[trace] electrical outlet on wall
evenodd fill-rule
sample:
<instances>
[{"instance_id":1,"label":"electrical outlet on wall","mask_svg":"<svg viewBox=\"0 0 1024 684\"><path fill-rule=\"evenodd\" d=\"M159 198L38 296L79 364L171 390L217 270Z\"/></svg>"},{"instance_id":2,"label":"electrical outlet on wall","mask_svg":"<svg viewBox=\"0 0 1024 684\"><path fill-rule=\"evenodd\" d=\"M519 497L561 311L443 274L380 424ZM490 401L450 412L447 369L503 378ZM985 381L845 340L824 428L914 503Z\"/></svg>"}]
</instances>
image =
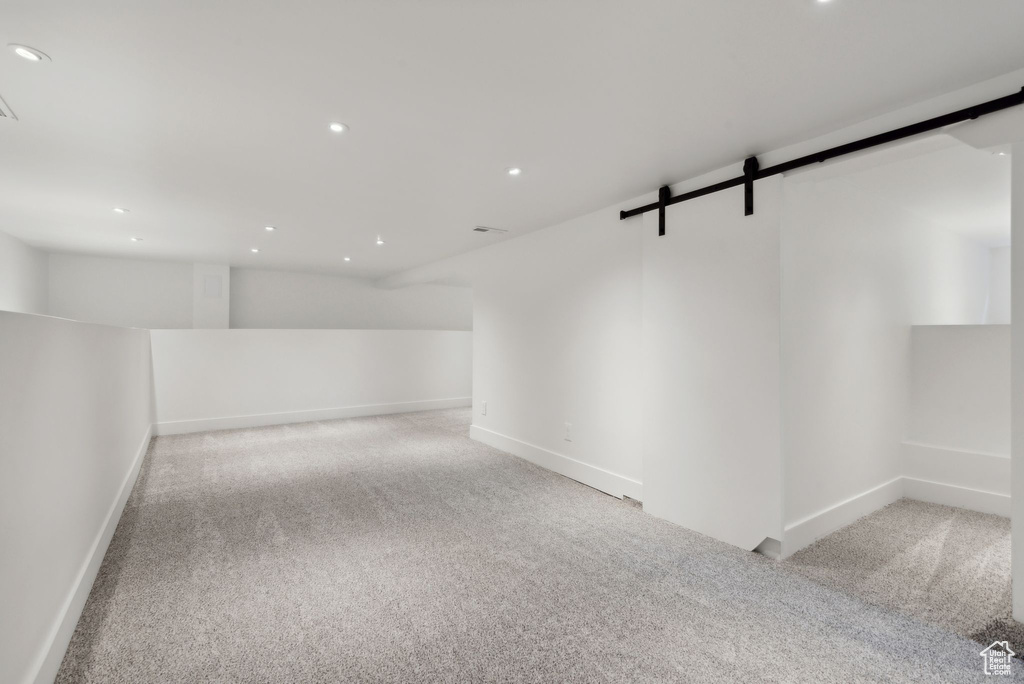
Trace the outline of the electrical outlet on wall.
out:
<instances>
[{"instance_id":1,"label":"electrical outlet on wall","mask_svg":"<svg viewBox=\"0 0 1024 684\"><path fill-rule=\"evenodd\" d=\"M565 422L564 437L564 441L572 441L572 424L568 422Z\"/></svg>"},{"instance_id":2,"label":"electrical outlet on wall","mask_svg":"<svg viewBox=\"0 0 1024 684\"><path fill-rule=\"evenodd\" d=\"M487 404L486 400L481 402L481 407L480 411L481 415L487 415Z\"/></svg>"}]
</instances>

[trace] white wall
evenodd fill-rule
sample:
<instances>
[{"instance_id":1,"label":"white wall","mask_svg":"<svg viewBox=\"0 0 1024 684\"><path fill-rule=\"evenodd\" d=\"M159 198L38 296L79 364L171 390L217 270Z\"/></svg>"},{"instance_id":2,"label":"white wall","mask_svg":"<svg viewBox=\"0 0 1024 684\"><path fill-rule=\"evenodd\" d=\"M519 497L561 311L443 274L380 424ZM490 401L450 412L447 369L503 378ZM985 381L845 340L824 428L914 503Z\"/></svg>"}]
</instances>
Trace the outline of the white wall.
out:
<instances>
[{"instance_id":1,"label":"white wall","mask_svg":"<svg viewBox=\"0 0 1024 684\"><path fill-rule=\"evenodd\" d=\"M0 555L0 682L15 682L52 681L74 629L144 453L152 419L149 332L79 323L41 316L0 312Z\"/></svg>"},{"instance_id":2,"label":"white wall","mask_svg":"<svg viewBox=\"0 0 1024 684\"><path fill-rule=\"evenodd\" d=\"M644 221L643 292L644 431L644 507L649 513L749 550L768 538L781 541L781 456L779 374L779 235L781 179L777 176L757 183L755 215L743 216L743 188L725 191L669 208L666 236L657 236L657 212L647 214ZM641 230L638 221L629 229Z\"/></svg>"},{"instance_id":3,"label":"white wall","mask_svg":"<svg viewBox=\"0 0 1024 684\"><path fill-rule=\"evenodd\" d=\"M231 328L298 328L469 330L473 328L471 288L442 285L422 285L398 289L378 288L368 281L329 275L233 268L231 272L232 295L230 305Z\"/></svg>"},{"instance_id":4,"label":"white wall","mask_svg":"<svg viewBox=\"0 0 1024 684\"><path fill-rule=\"evenodd\" d=\"M307 330L155 330L151 332L159 434L251 426L468 405L471 389L472 333L457 331Z\"/></svg>"},{"instance_id":5,"label":"white wall","mask_svg":"<svg viewBox=\"0 0 1024 684\"><path fill-rule=\"evenodd\" d=\"M1010 448L1010 331L1007 325L914 326L911 336L911 382L907 439L925 444L960 450L986 452L1008 456Z\"/></svg>"},{"instance_id":6,"label":"white wall","mask_svg":"<svg viewBox=\"0 0 1024 684\"><path fill-rule=\"evenodd\" d=\"M49 315L82 321L127 327L150 328L191 328L193 324L193 264L76 255L55 253L50 255Z\"/></svg>"},{"instance_id":7,"label":"white wall","mask_svg":"<svg viewBox=\"0 0 1024 684\"><path fill-rule=\"evenodd\" d=\"M998 247L990 249L990 292L987 313L985 323L996 324L1009 324L1011 320L1010 302L1011 282L1011 247Z\"/></svg>"},{"instance_id":8,"label":"white wall","mask_svg":"<svg viewBox=\"0 0 1024 684\"><path fill-rule=\"evenodd\" d=\"M0 232L0 311L44 314L48 312L48 262L46 254L27 245L13 236Z\"/></svg>"},{"instance_id":9,"label":"white wall","mask_svg":"<svg viewBox=\"0 0 1024 684\"><path fill-rule=\"evenodd\" d=\"M988 248L857 192L845 175L822 180L813 172L786 178L782 234L782 355L785 486L786 554L902 494L903 442L908 418L911 324L969 324L983 321L988 293ZM848 506L848 516L835 512Z\"/></svg>"},{"instance_id":10,"label":"white wall","mask_svg":"<svg viewBox=\"0 0 1024 684\"><path fill-rule=\"evenodd\" d=\"M474 281L473 437L618 496L641 497L642 455L640 372L641 235L638 229L619 222L616 208L608 208L479 252ZM571 441L564 439L566 422L571 424Z\"/></svg>"},{"instance_id":11,"label":"white wall","mask_svg":"<svg viewBox=\"0 0 1024 684\"><path fill-rule=\"evenodd\" d=\"M1008 325L956 325L952 326L914 326L911 336L911 377L907 439L902 446L904 496L1006 516L1010 516L1010 331Z\"/></svg>"},{"instance_id":12,"label":"white wall","mask_svg":"<svg viewBox=\"0 0 1024 684\"><path fill-rule=\"evenodd\" d=\"M1012 233L1011 252L1011 397L1017 397L1011 400L1011 435L1012 561L1013 617L1019 621L1024 621L1024 402L1019 399L1024 396L1024 141L1018 140L1012 147L1012 210L1011 229Z\"/></svg>"},{"instance_id":13,"label":"white wall","mask_svg":"<svg viewBox=\"0 0 1024 684\"><path fill-rule=\"evenodd\" d=\"M319 274L232 268L216 264L196 264L51 253L48 260L49 276L48 313L55 316L104 324L155 329L227 328L235 328L472 330L472 290L468 287L426 285L397 289L379 288L369 281ZM221 279L220 297L209 295L207 285L213 277Z\"/></svg>"},{"instance_id":14,"label":"white wall","mask_svg":"<svg viewBox=\"0 0 1024 684\"><path fill-rule=\"evenodd\" d=\"M902 228L895 246L906 270L906 285L909 296L910 325L975 325L985 323L991 282L990 271L992 262L990 250L986 245L927 222L915 221L911 215L901 215L896 220ZM880 213L895 218L896 214L888 207L878 207ZM871 204L863 198L860 207L865 208Z\"/></svg>"},{"instance_id":15,"label":"white wall","mask_svg":"<svg viewBox=\"0 0 1024 684\"><path fill-rule=\"evenodd\" d=\"M636 407L643 403L643 392L629 378L636 375L643 353L636 332L625 333L633 316L628 301L640 301L637 294L610 297L610 283L634 282L644 274L636 256L634 221L617 222L617 211L655 201L654 193L497 245L392 275L384 280L390 287L435 282L464 282L475 287L475 322L474 435L495 444L595 486L641 491L635 449L649 440ZM1019 74L1010 74L781 149L766 152L734 148L734 164L674 186L674 192L684 192L739 175L743 154L757 152L762 168L994 98L1019 88ZM974 271L958 284L948 284L938 275L933 291L922 294L921 312L936 303L929 294L944 291L959 298L962 309L982 322L983 311L974 310L975 294L987 295L987 278ZM573 421L575 433L581 421L600 428L601 442L560 442L564 421ZM871 330L900 342L904 353L904 389L908 381L909 317L901 321L902 333L877 324ZM795 508L813 512L843 494L841 482L816 501L812 492ZM709 222L731 223L742 210L741 200L721 204ZM723 431L745 429L728 408L707 417ZM586 321L575 312L605 303L608 319ZM839 479L827 467L813 466L814 472L805 484ZM838 335L846 348L857 343L856 334L844 335L839 321L827 335ZM889 454L898 463L903 432L894 429ZM629 486L620 478L602 478L591 464L629 475ZM841 306L861 306L856 288L840 294ZM578 384L604 395L576 400L570 388ZM925 251L910 267L933 277ZM644 473L642 491L648 508L649 475ZM951 241L935 255L943 264ZM811 276L828 269L808 263ZM488 416L480 415L481 402L489 400ZM588 259L597 259L604 269L590 269ZM919 323L940 322L922 312ZM721 288L730 286L711 275L708 280ZM669 209L670 218L686 207L678 204ZM979 260L953 249L967 263ZM505 259L517 272L501 272ZM730 239L722 240L723 250L735 246ZM758 181L756 193L760 199L765 183ZM727 263L728 253L711 255ZM826 363L828 351L814 353ZM721 482L718 489L727 492L730 482ZM622 380L609 392L610 379ZM540 283L533 287L534 266ZM593 343L581 339L589 330ZM571 450L571 460L557 453ZM882 425L888 425L884 416L875 416ZM865 285L867 296L878 292ZM524 288L522 297L510 290ZM496 415L490 406L502 404ZM706 296L723 297L720 290ZM832 444L823 428L822 439ZM504 438L491 439L498 430ZM549 260L544 251L554 250Z\"/></svg>"},{"instance_id":16,"label":"white wall","mask_svg":"<svg viewBox=\"0 0 1024 684\"><path fill-rule=\"evenodd\" d=\"M224 329L229 327L230 277L230 270L227 265L217 264L194 263L193 268L193 328Z\"/></svg>"}]
</instances>

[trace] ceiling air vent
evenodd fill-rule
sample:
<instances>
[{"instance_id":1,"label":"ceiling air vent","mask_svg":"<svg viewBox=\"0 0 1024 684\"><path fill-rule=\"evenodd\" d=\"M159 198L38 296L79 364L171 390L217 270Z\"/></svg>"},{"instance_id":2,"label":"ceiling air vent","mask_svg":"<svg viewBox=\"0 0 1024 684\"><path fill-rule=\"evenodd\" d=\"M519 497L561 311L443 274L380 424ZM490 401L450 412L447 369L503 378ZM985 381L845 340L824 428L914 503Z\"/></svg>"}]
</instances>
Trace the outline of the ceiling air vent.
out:
<instances>
[{"instance_id":1,"label":"ceiling air vent","mask_svg":"<svg viewBox=\"0 0 1024 684\"><path fill-rule=\"evenodd\" d=\"M0 120L12 120L16 121L17 117L14 113L4 101L1 95L0 97Z\"/></svg>"},{"instance_id":2,"label":"ceiling air vent","mask_svg":"<svg viewBox=\"0 0 1024 684\"><path fill-rule=\"evenodd\" d=\"M504 233L508 232L507 229L497 228L482 226L475 226L473 229L474 232L489 233L487 232Z\"/></svg>"}]
</instances>

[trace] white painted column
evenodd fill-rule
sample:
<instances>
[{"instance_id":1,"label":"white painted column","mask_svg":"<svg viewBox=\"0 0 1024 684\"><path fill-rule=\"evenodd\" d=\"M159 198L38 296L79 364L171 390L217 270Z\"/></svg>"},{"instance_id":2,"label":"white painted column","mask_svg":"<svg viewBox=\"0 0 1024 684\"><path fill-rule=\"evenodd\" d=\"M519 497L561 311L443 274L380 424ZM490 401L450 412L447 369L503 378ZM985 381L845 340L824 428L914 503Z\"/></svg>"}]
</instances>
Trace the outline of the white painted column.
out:
<instances>
[{"instance_id":1,"label":"white painted column","mask_svg":"<svg viewBox=\"0 0 1024 684\"><path fill-rule=\"evenodd\" d=\"M212 328L225 329L229 327L230 268L226 265L194 263L193 268L193 328Z\"/></svg>"},{"instance_id":2,"label":"white painted column","mask_svg":"<svg viewBox=\"0 0 1024 684\"><path fill-rule=\"evenodd\" d=\"M1024 623L1024 143L1016 143L1012 150L1012 212L1011 283L1011 467L1012 575L1013 618Z\"/></svg>"}]
</instances>

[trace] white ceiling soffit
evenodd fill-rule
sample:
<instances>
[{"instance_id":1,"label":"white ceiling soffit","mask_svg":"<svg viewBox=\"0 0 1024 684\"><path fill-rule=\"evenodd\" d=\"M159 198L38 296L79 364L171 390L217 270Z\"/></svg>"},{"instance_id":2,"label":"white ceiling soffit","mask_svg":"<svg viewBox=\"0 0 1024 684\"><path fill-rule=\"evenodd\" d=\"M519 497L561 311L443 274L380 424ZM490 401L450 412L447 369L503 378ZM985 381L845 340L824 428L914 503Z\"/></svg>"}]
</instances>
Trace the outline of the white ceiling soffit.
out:
<instances>
[{"instance_id":1,"label":"white ceiling soffit","mask_svg":"<svg viewBox=\"0 0 1024 684\"><path fill-rule=\"evenodd\" d=\"M52 61L30 63L5 50L0 56L0 91L18 113L17 125L0 125L0 228L45 249L339 273L378 278L481 246L477 225L506 227L508 234L485 236L493 244L761 154L1024 67L1024 3L1017 0L834 0L825 4L808 0L554 0L543 2L316 0L294 3L50 0L11 0L0 5L0 46L18 42L46 52ZM331 121L349 125L343 134L328 130Z\"/></svg>"},{"instance_id":2,"label":"white ceiling soffit","mask_svg":"<svg viewBox=\"0 0 1024 684\"><path fill-rule=\"evenodd\" d=\"M797 176L795 182L841 183L881 206L898 207L935 225L944 227L988 246L1006 245L1010 242L1011 182L1010 159L990 150L975 149L946 134L940 134L829 165Z\"/></svg>"},{"instance_id":3,"label":"white ceiling soffit","mask_svg":"<svg viewBox=\"0 0 1024 684\"><path fill-rule=\"evenodd\" d=\"M836 158L820 164L809 165L784 174L795 182L819 182L833 178L842 177L894 163L911 159L960 145L960 142L948 134L931 132L914 138L903 140Z\"/></svg>"},{"instance_id":4,"label":"white ceiling soffit","mask_svg":"<svg viewBox=\"0 0 1024 684\"><path fill-rule=\"evenodd\" d=\"M949 128L949 133L959 140L973 147L980 149L991 149L997 147L1008 147L1013 144L1024 142L1024 106L1019 106L988 115L972 121L967 121Z\"/></svg>"}]
</instances>

